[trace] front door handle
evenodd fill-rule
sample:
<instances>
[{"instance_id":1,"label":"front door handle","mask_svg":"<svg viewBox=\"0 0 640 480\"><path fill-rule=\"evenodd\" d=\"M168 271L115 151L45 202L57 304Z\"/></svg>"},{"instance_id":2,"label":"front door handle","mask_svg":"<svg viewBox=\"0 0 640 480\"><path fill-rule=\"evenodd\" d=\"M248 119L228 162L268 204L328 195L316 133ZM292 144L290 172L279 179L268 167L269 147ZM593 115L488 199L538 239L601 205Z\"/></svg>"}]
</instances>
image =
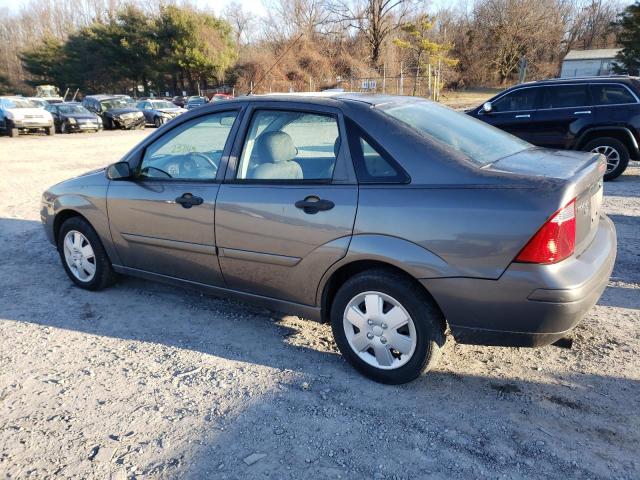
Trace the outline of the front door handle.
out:
<instances>
[{"instance_id":1,"label":"front door handle","mask_svg":"<svg viewBox=\"0 0 640 480\"><path fill-rule=\"evenodd\" d=\"M191 208L192 206L201 205L203 202L203 198L196 196L194 196L190 193L184 193L182 196L175 199L176 203L181 204L183 208Z\"/></svg>"},{"instance_id":2,"label":"front door handle","mask_svg":"<svg viewBox=\"0 0 640 480\"><path fill-rule=\"evenodd\" d=\"M303 209L304 212L308 214L314 214L320 211L324 211L332 209L335 205L333 201L321 199L314 195L306 197L304 200L302 200L295 202L296 208Z\"/></svg>"},{"instance_id":3,"label":"front door handle","mask_svg":"<svg viewBox=\"0 0 640 480\"><path fill-rule=\"evenodd\" d=\"M515 115L515 117L516 119L521 118L530 118L530 114L522 114L520 115Z\"/></svg>"},{"instance_id":4,"label":"front door handle","mask_svg":"<svg viewBox=\"0 0 640 480\"><path fill-rule=\"evenodd\" d=\"M587 114L591 114L591 111L590 110L587 110L583 111L577 111L573 113L576 115Z\"/></svg>"}]
</instances>

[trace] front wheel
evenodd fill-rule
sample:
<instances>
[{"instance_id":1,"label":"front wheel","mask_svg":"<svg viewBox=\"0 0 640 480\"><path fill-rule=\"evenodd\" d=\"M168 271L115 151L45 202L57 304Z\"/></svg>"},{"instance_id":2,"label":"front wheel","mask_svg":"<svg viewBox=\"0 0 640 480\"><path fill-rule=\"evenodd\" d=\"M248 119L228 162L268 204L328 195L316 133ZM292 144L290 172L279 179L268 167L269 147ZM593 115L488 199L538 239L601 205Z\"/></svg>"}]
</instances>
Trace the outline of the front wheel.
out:
<instances>
[{"instance_id":1,"label":"front wheel","mask_svg":"<svg viewBox=\"0 0 640 480\"><path fill-rule=\"evenodd\" d=\"M375 381L388 384L399 384L409 382L434 366L444 343L444 320L438 308L424 290L409 279L393 271L381 270L371 270L359 274L348 280L338 291L332 304L330 316L334 338L342 354L359 372Z\"/></svg>"},{"instance_id":2,"label":"front wheel","mask_svg":"<svg viewBox=\"0 0 640 480\"><path fill-rule=\"evenodd\" d=\"M628 165L630 154L626 146L620 141L614 138L608 137L604 137L591 141L584 146L583 150L601 154L605 156L607 164L604 179L606 181L615 179L625 171Z\"/></svg>"},{"instance_id":3,"label":"front wheel","mask_svg":"<svg viewBox=\"0 0 640 480\"><path fill-rule=\"evenodd\" d=\"M64 222L60 229L57 240L58 249L65 271L73 282L80 287L89 290L100 290L113 283L115 279L115 273L99 238L89 223L80 217L72 217Z\"/></svg>"},{"instance_id":4,"label":"front wheel","mask_svg":"<svg viewBox=\"0 0 640 480\"><path fill-rule=\"evenodd\" d=\"M157 117L154 118L154 126L157 128L161 127L163 123L163 122L162 118L157 116Z\"/></svg>"}]
</instances>

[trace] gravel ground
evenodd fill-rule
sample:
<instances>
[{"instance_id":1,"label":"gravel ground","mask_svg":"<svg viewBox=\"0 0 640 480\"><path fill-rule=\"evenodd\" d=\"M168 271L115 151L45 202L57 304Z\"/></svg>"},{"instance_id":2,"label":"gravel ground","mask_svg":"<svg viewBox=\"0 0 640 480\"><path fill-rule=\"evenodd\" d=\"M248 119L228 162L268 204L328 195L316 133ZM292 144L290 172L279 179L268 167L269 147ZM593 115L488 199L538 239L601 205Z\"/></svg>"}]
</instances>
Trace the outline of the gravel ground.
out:
<instances>
[{"instance_id":1,"label":"gravel ground","mask_svg":"<svg viewBox=\"0 0 640 480\"><path fill-rule=\"evenodd\" d=\"M619 180L605 184L605 209L618 226L619 250L614 275L601 300L575 331L573 350L547 347L536 350L463 346L448 339L441 362L433 372L407 385L397 387L374 384L355 373L336 352L328 326L142 280L122 278L116 286L96 294L73 287L38 222L40 192L55 182L114 161L151 130L50 136L0 137L0 478L194 478L276 478L409 479L426 478L640 478L640 167L636 162Z\"/></svg>"}]
</instances>

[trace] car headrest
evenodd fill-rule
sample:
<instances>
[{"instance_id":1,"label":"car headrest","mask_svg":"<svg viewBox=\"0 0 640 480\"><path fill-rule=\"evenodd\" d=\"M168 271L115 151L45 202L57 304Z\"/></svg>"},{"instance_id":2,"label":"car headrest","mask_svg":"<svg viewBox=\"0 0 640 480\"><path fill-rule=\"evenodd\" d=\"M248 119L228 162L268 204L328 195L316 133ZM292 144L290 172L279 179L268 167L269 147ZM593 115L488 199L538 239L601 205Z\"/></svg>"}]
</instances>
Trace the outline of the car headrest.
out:
<instances>
[{"instance_id":1,"label":"car headrest","mask_svg":"<svg viewBox=\"0 0 640 480\"><path fill-rule=\"evenodd\" d=\"M287 133L279 131L265 132L257 138L254 149L261 163L276 163L289 161L295 159L297 154L297 150L291 138Z\"/></svg>"}]
</instances>

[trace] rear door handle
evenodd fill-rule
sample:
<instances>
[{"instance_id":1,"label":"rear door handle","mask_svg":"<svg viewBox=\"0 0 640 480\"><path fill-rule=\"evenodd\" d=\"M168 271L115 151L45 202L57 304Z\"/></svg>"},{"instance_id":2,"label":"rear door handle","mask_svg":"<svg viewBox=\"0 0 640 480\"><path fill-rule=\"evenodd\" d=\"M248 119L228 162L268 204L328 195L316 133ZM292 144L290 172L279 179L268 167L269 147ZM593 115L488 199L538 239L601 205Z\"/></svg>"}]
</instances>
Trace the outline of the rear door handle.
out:
<instances>
[{"instance_id":1,"label":"rear door handle","mask_svg":"<svg viewBox=\"0 0 640 480\"><path fill-rule=\"evenodd\" d=\"M515 116L516 120L518 118L530 118L530 114L524 114L522 115L517 115Z\"/></svg>"},{"instance_id":2,"label":"rear door handle","mask_svg":"<svg viewBox=\"0 0 640 480\"><path fill-rule=\"evenodd\" d=\"M182 196L175 199L176 203L181 204L183 208L190 208L193 206L201 205L203 202L203 198L196 196L194 196L190 193L184 193Z\"/></svg>"},{"instance_id":3,"label":"rear door handle","mask_svg":"<svg viewBox=\"0 0 640 480\"><path fill-rule=\"evenodd\" d=\"M324 211L332 209L335 205L333 201L321 199L314 195L306 197L304 200L296 201L295 204L296 208L302 209L305 213L310 214L314 214L320 211Z\"/></svg>"},{"instance_id":4,"label":"rear door handle","mask_svg":"<svg viewBox=\"0 0 640 480\"><path fill-rule=\"evenodd\" d=\"M592 114L590 110L587 110L583 111L577 111L573 113L576 115Z\"/></svg>"}]
</instances>

